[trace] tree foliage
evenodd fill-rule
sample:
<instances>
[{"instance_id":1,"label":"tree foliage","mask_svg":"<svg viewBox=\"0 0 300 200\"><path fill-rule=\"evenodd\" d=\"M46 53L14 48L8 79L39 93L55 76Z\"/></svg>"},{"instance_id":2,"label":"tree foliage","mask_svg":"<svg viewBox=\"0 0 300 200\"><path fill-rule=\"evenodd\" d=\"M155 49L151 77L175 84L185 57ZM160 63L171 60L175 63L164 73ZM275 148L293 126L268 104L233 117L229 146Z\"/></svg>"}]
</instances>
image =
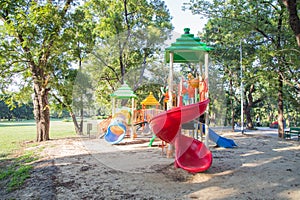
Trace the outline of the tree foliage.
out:
<instances>
[{"instance_id":1,"label":"tree foliage","mask_svg":"<svg viewBox=\"0 0 300 200\"><path fill-rule=\"evenodd\" d=\"M150 72L157 65L161 66L158 61L158 57L161 53L164 41L168 38L172 29L171 21L171 17L163 1L159 0L146 1L146 0L139 1L133 0L113 1L91 0L85 6L90 12L91 20L95 20L96 26L94 31L99 35L96 47L87 61L84 69L84 73L90 74L95 83L93 86L97 92L97 99L103 104L110 105L110 94L119 87L124 80L135 90L145 83L146 78L145 74Z\"/></svg>"},{"instance_id":2,"label":"tree foliage","mask_svg":"<svg viewBox=\"0 0 300 200\"><path fill-rule=\"evenodd\" d=\"M1 74L5 74L1 78L2 84L7 78L16 76L25 82L25 87L32 83L33 89L33 95L34 113L37 129L37 141L44 141L49 139L50 108L48 95L51 89L55 72L70 66L66 65L65 52L69 44L64 42L70 40L69 35L65 30L70 24L70 13L72 13L72 8L76 5L74 0L67 0L62 2L21 0L23 1L2 1L0 5L1 9L0 14L3 24L1 24L1 66ZM21 85L21 91L23 86Z\"/></svg>"},{"instance_id":3,"label":"tree foliage","mask_svg":"<svg viewBox=\"0 0 300 200\"><path fill-rule=\"evenodd\" d=\"M58 1L36 1L26 0L24 1L1 1L0 6L0 14L1 18L0 31L1 44L0 49L1 78L0 78L2 93L8 93L11 87L12 80L19 80L16 88L13 93L12 97L20 100L24 96L29 96L33 93L34 112L37 128L37 141L49 140L50 108L61 111L67 109L70 113L73 119L77 133L82 133L84 106L89 105L89 109L93 109L89 102L94 100L93 92L86 89L97 89L104 97L108 97L106 91L114 89L117 82L123 82L126 73L142 67L139 78L128 76L137 82L141 80L148 62L152 60L153 55L160 50L160 43L167 38L167 34L172 28L170 15L163 1L158 0L148 1L137 1L133 0L113 1L92 0L83 2L74 0ZM87 57L92 51L101 61L101 71L96 68L86 71L82 65ZM76 120L76 114L82 116L79 125ZM95 41L98 45L98 49L94 49ZM92 59L85 61L91 63L96 61ZM92 77L94 82L87 81ZM112 59L106 61L107 57ZM112 40L113 36L117 40ZM109 97L105 101L108 103Z\"/></svg>"},{"instance_id":4,"label":"tree foliage","mask_svg":"<svg viewBox=\"0 0 300 200\"><path fill-rule=\"evenodd\" d=\"M247 116L247 123L251 127L254 108L262 105L262 100L267 106L267 100L274 99L274 94L277 94L277 103L278 107L277 111L279 124L279 136L283 135L283 101L287 101L292 102L295 109L299 106L299 69L299 51L295 49L296 43L293 37L293 32L289 28L289 18L285 6L282 1L207 1L197 0L185 5L187 9L191 9L194 14L198 14L209 17L209 21L205 28L205 38L215 46L216 50L212 55L213 59L217 62L224 74L229 86L235 88L233 91L238 89L240 80L239 75L242 66L244 72L245 94L244 111ZM241 65L239 56L240 50L240 42L242 45L242 65ZM238 102L238 93L229 92Z\"/></svg>"},{"instance_id":5,"label":"tree foliage","mask_svg":"<svg viewBox=\"0 0 300 200\"><path fill-rule=\"evenodd\" d=\"M4 119L9 121L13 119L16 120L27 119L25 120L33 119L33 106L32 102L20 103L19 101L19 103L15 101L11 103L10 101L9 106L8 103L4 101L6 100L11 101L11 99L12 98L9 98L5 95L1 95L1 99L3 99L4 100L0 100L0 111L1 109L0 115L0 119Z\"/></svg>"}]
</instances>

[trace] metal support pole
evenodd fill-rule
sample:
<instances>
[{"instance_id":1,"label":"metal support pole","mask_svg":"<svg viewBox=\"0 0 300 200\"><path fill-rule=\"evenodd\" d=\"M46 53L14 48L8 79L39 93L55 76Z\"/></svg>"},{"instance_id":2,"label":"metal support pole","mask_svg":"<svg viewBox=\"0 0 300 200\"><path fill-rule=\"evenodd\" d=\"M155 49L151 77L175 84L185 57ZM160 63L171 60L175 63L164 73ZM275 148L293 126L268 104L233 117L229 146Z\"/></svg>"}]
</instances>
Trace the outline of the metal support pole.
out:
<instances>
[{"instance_id":1,"label":"metal support pole","mask_svg":"<svg viewBox=\"0 0 300 200\"><path fill-rule=\"evenodd\" d=\"M209 105L208 105L205 112L205 136L206 134L205 140L205 144L208 149L209 149ZM209 98L209 75L208 70L209 60L209 56L207 52L205 52L205 80L206 78L207 89L206 98Z\"/></svg>"},{"instance_id":2,"label":"metal support pole","mask_svg":"<svg viewBox=\"0 0 300 200\"><path fill-rule=\"evenodd\" d=\"M173 105L173 67L174 57L174 53L172 52L170 52L170 62L169 75L168 82L169 80L168 86L168 90L169 98L167 106L167 110L168 110L172 109ZM174 150L174 146L170 144L168 146L167 153L167 157L173 157Z\"/></svg>"},{"instance_id":3,"label":"metal support pole","mask_svg":"<svg viewBox=\"0 0 300 200\"><path fill-rule=\"evenodd\" d=\"M132 98L131 107L131 117L130 121L131 125L131 139L134 139L136 135L136 133L135 133L133 124L134 122L134 117L135 103L134 98Z\"/></svg>"},{"instance_id":4,"label":"metal support pole","mask_svg":"<svg viewBox=\"0 0 300 200\"><path fill-rule=\"evenodd\" d=\"M243 73L242 58L242 41L240 41L240 66L241 70L240 68L241 72L240 74L241 82L240 88L241 92L241 132L243 135L244 131L244 117L243 112L244 108L243 107L244 99L243 94L244 90L243 81Z\"/></svg>"},{"instance_id":5,"label":"metal support pole","mask_svg":"<svg viewBox=\"0 0 300 200\"><path fill-rule=\"evenodd\" d=\"M170 52L170 66L169 71L168 86L168 92L169 98L168 102L167 107L168 110L172 108L173 106L173 61L174 53L172 52Z\"/></svg>"}]
</instances>

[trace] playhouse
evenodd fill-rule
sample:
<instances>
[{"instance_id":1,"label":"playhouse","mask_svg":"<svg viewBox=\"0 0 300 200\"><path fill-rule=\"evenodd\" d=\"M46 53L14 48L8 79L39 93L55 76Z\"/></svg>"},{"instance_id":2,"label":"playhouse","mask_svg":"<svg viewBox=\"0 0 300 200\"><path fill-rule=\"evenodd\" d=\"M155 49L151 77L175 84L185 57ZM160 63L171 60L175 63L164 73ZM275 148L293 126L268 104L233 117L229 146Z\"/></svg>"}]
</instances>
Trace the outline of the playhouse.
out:
<instances>
[{"instance_id":1,"label":"playhouse","mask_svg":"<svg viewBox=\"0 0 300 200\"><path fill-rule=\"evenodd\" d=\"M104 137L106 141L112 144L116 144L123 140L123 139L126 135L130 135L131 139L135 137L135 131L133 125L133 115L135 108L135 100L136 96L130 87L124 82L121 86L121 87L111 94L112 100L112 116L105 135ZM122 106L122 100L126 101L131 100L131 107Z\"/></svg>"}]
</instances>

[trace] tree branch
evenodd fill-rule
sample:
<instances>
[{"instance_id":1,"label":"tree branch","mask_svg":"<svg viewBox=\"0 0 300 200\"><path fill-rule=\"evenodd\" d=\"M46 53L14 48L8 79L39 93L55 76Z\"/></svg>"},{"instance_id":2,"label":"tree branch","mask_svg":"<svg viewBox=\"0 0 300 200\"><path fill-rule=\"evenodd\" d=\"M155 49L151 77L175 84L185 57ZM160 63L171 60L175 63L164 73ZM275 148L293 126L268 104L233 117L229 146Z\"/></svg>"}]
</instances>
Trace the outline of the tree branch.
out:
<instances>
[{"instance_id":1,"label":"tree branch","mask_svg":"<svg viewBox=\"0 0 300 200\"><path fill-rule=\"evenodd\" d=\"M300 20L298 15L297 6L297 0L282 0L283 3L286 7L288 11L289 15L289 22L290 26L293 31L296 38L297 44L299 48L300 46Z\"/></svg>"}]
</instances>

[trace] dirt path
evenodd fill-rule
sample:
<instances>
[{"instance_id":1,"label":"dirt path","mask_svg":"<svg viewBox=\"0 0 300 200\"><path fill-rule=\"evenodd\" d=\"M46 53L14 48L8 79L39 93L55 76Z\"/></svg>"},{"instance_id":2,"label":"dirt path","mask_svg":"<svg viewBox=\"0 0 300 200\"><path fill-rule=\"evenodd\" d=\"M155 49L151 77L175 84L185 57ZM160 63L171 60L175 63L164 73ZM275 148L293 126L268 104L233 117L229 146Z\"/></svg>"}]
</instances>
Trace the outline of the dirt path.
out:
<instances>
[{"instance_id":1,"label":"dirt path","mask_svg":"<svg viewBox=\"0 0 300 200\"><path fill-rule=\"evenodd\" d=\"M235 140L239 147L232 149L216 148L211 144L211 150L213 154L213 163L210 169L203 173L191 174L181 169L174 168L172 159L167 159L159 147L148 147L148 140L142 140L133 144L128 143L115 146L108 145L103 139L91 139L83 138L54 140L40 144L36 149L42 149L43 159L35 163L35 167L30 178L21 189L11 193L2 194L3 199L115 199L218 199L300 199L300 146L298 141L283 141L273 137L252 135L250 136L231 133L225 136Z\"/></svg>"}]
</instances>

